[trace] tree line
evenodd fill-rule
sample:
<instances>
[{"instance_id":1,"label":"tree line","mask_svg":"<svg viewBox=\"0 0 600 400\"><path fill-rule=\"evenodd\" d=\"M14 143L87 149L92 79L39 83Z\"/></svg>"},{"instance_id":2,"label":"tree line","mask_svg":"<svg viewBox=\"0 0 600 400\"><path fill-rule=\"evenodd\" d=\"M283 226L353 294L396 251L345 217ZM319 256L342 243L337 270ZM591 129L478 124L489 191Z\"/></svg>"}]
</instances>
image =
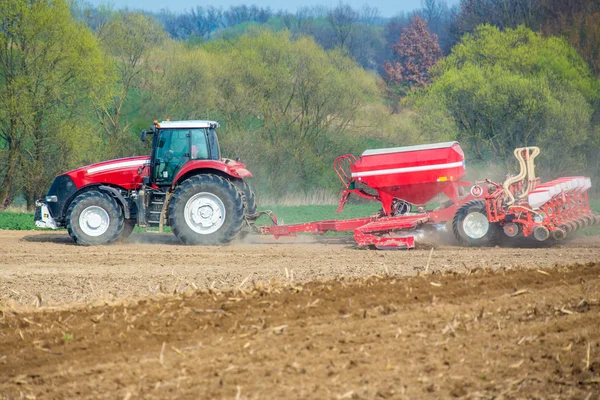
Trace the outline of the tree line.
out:
<instances>
[{"instance_id":1,"label":"tree line","mask_svg":"<svg viewBox=\"0 0 600 400\"><path fill-rule=\"evenodd\" d=\"M487 166L500 164L504 171L512 169L511 149L531 144L543 147L542 171L548 178L572 172L598 175L600 135L599 31L600 5L592 1L526 0L465 0L451 9L439 0L425 0L421 9L385 19L376 8L365 6L357 10L349 6L303 8L294 13L244 5L228 8L200 7L181 13L116 10L56 0L7 0L0 7L0 209L22 197L30 208L58 173L104 159L149 153L136 135L154 119L213 119L222 123L219 133L224 155L241 157L256 177L253 184L260 196L291 194L325 188L333 191L339 188L330 164L338 154L359 153L369 147L394 146L459 139L468 152L469 160Z\"/></svg>"}]
</instances>

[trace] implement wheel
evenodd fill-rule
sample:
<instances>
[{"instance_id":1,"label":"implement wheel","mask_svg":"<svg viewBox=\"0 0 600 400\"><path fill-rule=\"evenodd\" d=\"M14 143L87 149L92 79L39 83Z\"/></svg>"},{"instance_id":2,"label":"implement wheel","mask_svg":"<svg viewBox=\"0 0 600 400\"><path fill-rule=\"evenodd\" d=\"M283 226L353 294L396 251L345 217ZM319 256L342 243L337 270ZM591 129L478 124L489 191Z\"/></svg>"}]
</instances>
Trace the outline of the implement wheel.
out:
<instances>
[{"instance_id":1,"label":"implement wheel","mask_svg":"<svg viewBox=\"0 0 600 400\"><path fill-rule=\"evenodd\" d=\"M207 174L194 176L183 182L175 191L168 207L169 223L174 233L183 243L193 245L215 245L226 244L236 237L241 230L244 218L244 204L238 191L232 183L218 176Z\"/></svg>"},{"instance_id":2,"label":"implement wheel","mask_svg":"<svg viewBox=\"0 0 600 400\"><path fill-rule=\"evenodd\" d=\"M501 230L500 226L496 223L490 223L488 219L486 205L484 201L480 200L474 200L465 204L458 209L453 220L453 227L454 235L461 244L467 246L484 246L495 245L498 241Z\"/></svg>"},{"instance_id":3,"label":"implement wheel","mask_svg":"<svg viewBox=\"0 0 600 400\"><path fill-rule=\"evenodd\" d=\"M103 192L92 190L81 194L74 199L70 205L67 212L67 230L72 239L78 244L83 245L103 245L111 243L117 240L123 230L124 224L124 219L122 210L114 198Z\"/></svg>"}]
</instances>

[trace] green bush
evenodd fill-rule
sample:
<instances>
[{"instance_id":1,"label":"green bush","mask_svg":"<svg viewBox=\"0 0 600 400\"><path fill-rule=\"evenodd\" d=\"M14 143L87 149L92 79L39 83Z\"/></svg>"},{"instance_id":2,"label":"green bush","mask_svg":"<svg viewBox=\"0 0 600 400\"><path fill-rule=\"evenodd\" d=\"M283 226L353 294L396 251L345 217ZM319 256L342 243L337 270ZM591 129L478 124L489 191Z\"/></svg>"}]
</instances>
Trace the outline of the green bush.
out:
<instances>
[{"instance_id":1,"label":"green bush","mask_svg":"<svg viewBox=\"0 0 600 400\"><path fill-rule=\"evenodd\" d=\"M5 211L0 211L0 229L9 230L32 230L37 229L34 223L34 213L13 212Z\"/></svg>"},{"instance_id":2,"label":"green bush","mask_svg":"<svg viewBox=\"0 0 600 400\"><path fill-rule=\"evenodd\" d=\"M524 27L502 30L483 24L472 34L465 35L448 56L432 69L434 80L430 87L410 97L407 102L415 104L423 116L421 120L424 130L446 134L451 133L460 141L469 159L506 165L507 172L513 172L517 166L513 157L513 149L526 146L539 146L541 150L538 174L548 179L569 174L583 174L596 175L598 136L592 119L595 103L599 97L598 82L592 75L584 60L563 38L545 37Z\"/></svg>"}]
</instances>

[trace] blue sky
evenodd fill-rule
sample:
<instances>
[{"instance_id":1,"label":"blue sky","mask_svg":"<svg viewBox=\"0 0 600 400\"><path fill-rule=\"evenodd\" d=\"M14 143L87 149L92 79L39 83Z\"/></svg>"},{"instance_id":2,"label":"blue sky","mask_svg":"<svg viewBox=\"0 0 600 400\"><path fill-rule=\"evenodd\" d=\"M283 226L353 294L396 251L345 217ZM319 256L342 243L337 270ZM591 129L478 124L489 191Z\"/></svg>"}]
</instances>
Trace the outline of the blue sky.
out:
<instances>
[{"instance_id":1,"label":"blue sky","mask_svg":"<svg viewBox=\"0 0 600 400\"><path fill-rule=\"evenodd\" d=\"M139 8L151 11L157 11L163 8L167 8L176 12L192 8L198 5L203 6L207 6L211 5L226 8L232 5L247 4L254 4L264 7L270 7L274 10L283 9L294 11L299 7L306 6L319 5L333 7L339 4L339 0L290 0L284 2L280 0L221 0L220 2L180 0L114 0L107 3L114 5L117 9L126 7L131 8ZM346 0L342 2L349 4L355 8L359 8L366 3L371 6L379 9L381 15L387 17L392 16L403 11L410 11L421 7L421 0L401 0L397 1L387 0L371 0L367 2L364 0ZM104 0L88 0L92 4L97 5L108 2ZM446 0L449 7L459 3L459 0Z\"/></svg>"}]
</instances>

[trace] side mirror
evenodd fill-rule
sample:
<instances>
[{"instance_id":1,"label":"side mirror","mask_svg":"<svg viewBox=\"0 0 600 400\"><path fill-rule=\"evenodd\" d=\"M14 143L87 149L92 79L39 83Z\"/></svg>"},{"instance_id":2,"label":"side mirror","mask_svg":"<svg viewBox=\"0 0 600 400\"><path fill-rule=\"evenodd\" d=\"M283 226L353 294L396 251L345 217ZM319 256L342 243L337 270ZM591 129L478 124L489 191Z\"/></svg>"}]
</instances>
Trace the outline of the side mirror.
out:
<instances>
[{"instance_id":1,"label":"side mirror","mask_svg":"<svg viewBox=\"0 0 600 400\"><path fill-rule=\"evenodd\" d=\"M146 140L147 132L146 130L142 130L141 133L140 140L143 142L147 141Z\"/></svg>"}]
</instances>

